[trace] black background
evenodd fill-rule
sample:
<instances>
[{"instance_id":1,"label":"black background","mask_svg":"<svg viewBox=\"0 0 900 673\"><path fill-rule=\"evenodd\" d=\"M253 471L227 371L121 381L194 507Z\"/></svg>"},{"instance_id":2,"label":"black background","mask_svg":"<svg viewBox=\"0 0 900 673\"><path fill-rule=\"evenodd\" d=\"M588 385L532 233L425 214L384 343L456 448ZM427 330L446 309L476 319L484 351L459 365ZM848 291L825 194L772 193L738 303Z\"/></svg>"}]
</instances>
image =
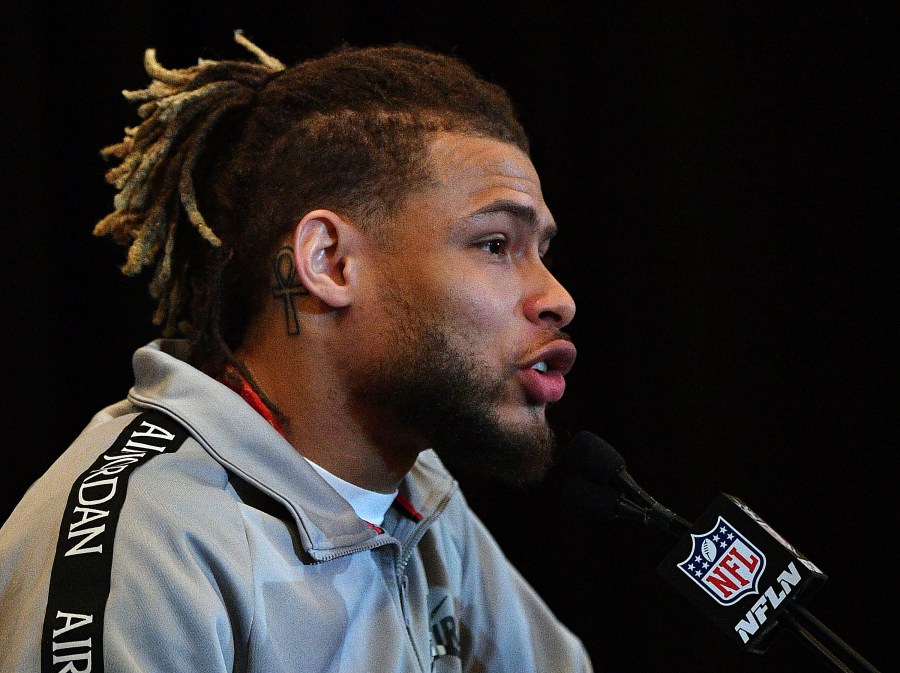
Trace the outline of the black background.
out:
<instances>
[{"instance_id":1,"label":"black background","mask_svg":"<svg viewBox=\"0 0 900 673\"><path fill-rule=\"evenodd\" d=\"M236 27L286 63L323 53L345 40L358 45L402 41L456 53L511 92L530 137L546 198L562 229L554 247L554 269L580 307L571 330L580 351L564 402L553 413L563 437L590 428L621 450L638 482L668 506L692 520L720 490L739 496L831 576L810 603L811 610L883 671L897 670L896 481L898 378L898 143L896 92L900 23L894 3L735 3L499 4L340 2L269 5L146 2L70 4L55 10L33 3L4 3L2 94L5 354L3 360L4 453L2 517L99 407L121 398L131 382L130 353L155 335L143 282L119 277L120 250L89 233L113 202L98 152L136 118L119 90L145 86L142 49L154 45L164 66L182 67L204 58L244 58L230 34ZM654 569L673 544L659 534L622 522L597 526L542 497L465 480L468 497L522 572L588 646L598 671L827 671L794 639L783 636L764 657L740 653L658 578Z\"/></svg>"}]
</instances>

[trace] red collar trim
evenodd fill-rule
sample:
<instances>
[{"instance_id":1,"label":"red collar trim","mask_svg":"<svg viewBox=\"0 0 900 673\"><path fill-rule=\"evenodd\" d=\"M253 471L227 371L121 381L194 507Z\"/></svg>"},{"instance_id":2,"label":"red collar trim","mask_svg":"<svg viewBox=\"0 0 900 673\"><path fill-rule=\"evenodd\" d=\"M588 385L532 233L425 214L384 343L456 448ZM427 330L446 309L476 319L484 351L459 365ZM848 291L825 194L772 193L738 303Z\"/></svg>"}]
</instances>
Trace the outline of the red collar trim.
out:
<instances>
[{"instance_id":1,"label":"red collar trim","mask_svg":"<svg viewBox=\"0 0 900 673\"><path fill-rule=\"evenodd\" d=\"M422 521L423 515L417 511L410 501L402 494L398 493L393 504L401 509L406 514L416 521Z\"/></svg>"},{"instance_id":2,"label":"red collar trim","mask_svg":"<svg viewBox=\"0 0 900 673\"><path fill-rule=\"evenodd\" d=\"M274 428L283 436L285 436L284 431L272 412L250 385L241 373L232 364L226 363L224 374L217 379L238 394Z\"/></svg>"}]
</instances>

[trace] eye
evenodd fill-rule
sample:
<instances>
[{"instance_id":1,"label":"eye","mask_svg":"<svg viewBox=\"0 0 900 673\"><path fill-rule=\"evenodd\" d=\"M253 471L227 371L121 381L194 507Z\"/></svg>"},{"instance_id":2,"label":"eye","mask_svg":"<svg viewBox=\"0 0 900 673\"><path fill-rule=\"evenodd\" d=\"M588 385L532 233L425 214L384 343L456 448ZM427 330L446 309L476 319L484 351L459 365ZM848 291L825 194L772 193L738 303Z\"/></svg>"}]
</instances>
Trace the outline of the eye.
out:
<instances>
[{"instance_id":1,"label":"eye","mask_svg":"<svg viewBox=\"0 0 900 673\"><path fill-rule=\"evenodd\" d=\"M499 256L504 255L508 251L509 243L507 239L504 235L497 235L487 239L479 241L476 245L481 249L487 252L493 256Z\"/></svg>"}]
</instances>

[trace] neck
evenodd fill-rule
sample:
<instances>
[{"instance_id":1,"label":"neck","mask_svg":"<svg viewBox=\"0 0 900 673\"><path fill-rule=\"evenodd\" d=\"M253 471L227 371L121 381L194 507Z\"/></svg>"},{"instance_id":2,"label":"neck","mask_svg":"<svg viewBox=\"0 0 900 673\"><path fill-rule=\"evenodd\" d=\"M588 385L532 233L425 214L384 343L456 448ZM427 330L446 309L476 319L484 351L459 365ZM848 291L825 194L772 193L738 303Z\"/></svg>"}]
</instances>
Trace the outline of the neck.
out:
<instances>
[{"instance_id":1,"label":"neck","mask_svg":"<svg viewBox=\"0 0 900 673\"><path fill-rule=\"evenodd\" d=\"M340 348L322 348L323 340L302 335L262 338L251 328L236 355L252 374L256 383L284 416L283 432L288 441L300 454L342 479L370 491L391 493L395 491L425 445L423 441L398 429L398 424L378 413L376 409L360 404L352 398L346 377L340 374L346 370Z\"/></svg>"}]
</instances>

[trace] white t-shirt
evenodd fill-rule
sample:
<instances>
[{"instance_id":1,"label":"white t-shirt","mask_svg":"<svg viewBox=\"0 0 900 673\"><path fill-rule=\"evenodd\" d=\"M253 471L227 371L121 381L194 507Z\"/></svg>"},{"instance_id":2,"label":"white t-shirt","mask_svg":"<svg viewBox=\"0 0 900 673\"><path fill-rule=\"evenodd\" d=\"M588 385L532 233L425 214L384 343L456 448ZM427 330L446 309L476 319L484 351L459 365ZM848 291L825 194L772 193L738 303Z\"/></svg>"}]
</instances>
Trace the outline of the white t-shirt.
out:
<instances>
[{"instance_id":1,"label":"white t-shirt","mask_svg":"<svg viewBox=\"0 0 900 673\"><path fill-rule=\"evenodd\" d=\"M397 491L386 494L368 490L346 481L336 476L304 456L307 461L325 481L337 491L339 495L347 501L360 518L375 526L381 526L385 515L397 496Z\"/></svg>"}]
</instances>

